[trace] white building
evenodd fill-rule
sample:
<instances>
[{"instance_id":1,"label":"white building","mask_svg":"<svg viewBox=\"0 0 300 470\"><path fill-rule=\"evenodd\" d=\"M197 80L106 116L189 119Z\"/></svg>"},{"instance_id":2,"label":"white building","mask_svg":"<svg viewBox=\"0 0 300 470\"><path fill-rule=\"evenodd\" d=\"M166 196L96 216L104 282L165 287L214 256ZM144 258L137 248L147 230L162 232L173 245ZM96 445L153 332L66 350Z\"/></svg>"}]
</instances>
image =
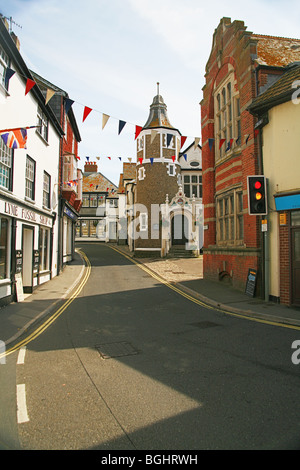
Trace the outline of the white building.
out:
<instances>
[{"instance_id":1,"label":"white building","mask_svg":"<svg viewBox=\"0 0 300 470\"><path fill-rule=\"evenodd\" d=\"M63 131L49 106L45 104L45 100L37 84L26 94L26 86L33 78L19 51L17 37L9 33L4 19L0 16L0 131L39 125L40 127L28 129L26 148L11 149L6 146L2 138L0 138L0 303L5 304L16 298L16 281L21 275L24 292L32 292L35 287L50 279L57 274L58 245L58 225L57 221L58 201L58 187L59 145ZM9 80L7 72L14 73Z\"/></svg>"}]
</instances>

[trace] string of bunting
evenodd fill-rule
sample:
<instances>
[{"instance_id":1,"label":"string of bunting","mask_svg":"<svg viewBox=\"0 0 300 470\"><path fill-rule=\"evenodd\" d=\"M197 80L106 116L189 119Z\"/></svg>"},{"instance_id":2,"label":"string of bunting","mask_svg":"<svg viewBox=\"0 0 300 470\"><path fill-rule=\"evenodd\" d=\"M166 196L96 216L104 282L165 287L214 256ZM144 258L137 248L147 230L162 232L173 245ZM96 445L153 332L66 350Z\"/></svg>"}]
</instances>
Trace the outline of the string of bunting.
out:
<instances>
[{"instance_id":1,"label":"string of bunting","mask_svg":"<svg viewBox=\"0 0 300 470\"><path fill-rule=\"evenodd\" d=\"M118 129L118 135L120 135L126 124L133 125L135 129L134 135L136 140L140 133L143 127L124 120L118 119L108 114L99 111L88 106L82 104L74 100L67 97L64 97L65 112L67 115L74 103L76 103L84 107L83 111L82 122L85 122L87 118L91 113L92 111L98 113L102 114L102 131L106 125L110 118L119 120ZM25 96L31 91L33 87L38 84L34 80L24 76L24 75L17 73L26 79ZM51 99L55 94L62 94L57 91L45 86L46 92L45 105L47 105ZM13 76L17 72L12 69L8 67L5 73L5 85L7 89L9 81ZM192 137L195 141L195 147L200 143L200 137ZM181 136L181 149L183 145L188 136ZM171 139L170 136L166 138Z\"/></svg>"}]
</instances>

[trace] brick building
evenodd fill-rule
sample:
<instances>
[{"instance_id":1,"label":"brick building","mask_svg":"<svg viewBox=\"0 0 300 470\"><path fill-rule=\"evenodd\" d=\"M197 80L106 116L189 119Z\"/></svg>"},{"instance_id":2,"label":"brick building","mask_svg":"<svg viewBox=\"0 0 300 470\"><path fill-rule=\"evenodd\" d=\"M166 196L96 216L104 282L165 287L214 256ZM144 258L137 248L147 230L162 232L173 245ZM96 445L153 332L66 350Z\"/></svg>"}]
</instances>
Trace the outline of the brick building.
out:
<instances>
[{"instance_id":1,"label":"brick building","mask_svg":"<svg viewBox=\"0 0 300 470\"><path fill-rule=\"evenodd\" d=\"M248 108L256 96L270 86L279 78L287 64L299 59L299 44L297 40L259 35L248 31L243 21L233 21L229 18L222 18L214 33L211 52L206 66L205 83L201 105L202 151L204 222L204 277L216 280L228 280L235 288L244 289L249 267L258 271L257 295L264 292L263 281L264 277L262 261L264 257L261 230L261 217L249 215L247 196L247 175L263 174L260 130L255 116L249 113Z\"/></svg>"}]
</instances>

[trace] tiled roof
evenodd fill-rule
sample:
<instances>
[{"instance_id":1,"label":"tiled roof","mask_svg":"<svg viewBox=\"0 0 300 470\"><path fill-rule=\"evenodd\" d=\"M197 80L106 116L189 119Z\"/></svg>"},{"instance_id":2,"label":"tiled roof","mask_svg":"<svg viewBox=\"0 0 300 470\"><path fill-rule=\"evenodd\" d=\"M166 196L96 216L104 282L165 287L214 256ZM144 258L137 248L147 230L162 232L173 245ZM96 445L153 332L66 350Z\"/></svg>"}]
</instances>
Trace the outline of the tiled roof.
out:
<instances>
[{"instance_id":1,"label":"tiled roof","mask_svg":"<svg viewBox=\"0 0 300 470\"><path fill-rule=\"evenodd\" d=\"M108 197L115 196L118 189L116 185L115 185L103 175L99 172L95 173L83 174L82 189L83 192L109 192Z\"/></svg>"},{"instance_id":2,"label":"tiled roof","mask_svg":"<svg viewBox=\"0 0 300 470\"><path fill-rule=\"evenodd\" d=\"M300 61L300 39L285 38L256 34L252 34L252 38L258 40L257 47L257 56L256 62L261 65L276 66L285 66L296 61Z\"/></svg>"},{"instance_id":3,"label":"tiled roof","mask_svg":"<svg viewBox=\"0 0 300 470\"><path fill-rule=\"evenodd\" d=\"M123 163L123 172L120 176L118 192L120 193L124 192L125 188L125 180L129 181L135 179L136 177L136 164L134 163Z\"/></svg>"},{"instance_id":4,"label":"tiled roof","mask_svg":"<svg viewBox=\"0 0 300 470\"><path fill-rule=\"evenodd\" d=\"M282 76L271 86L263 93L256 98L252 103L249 108L250 111L254 113L258 112L261 113L266 111L275 105L285 102L292 99L292 94L296 91L293 87L293 83L297 80L300 81L300 61L299 63L291 66L288 66Z\"/></svg>"}]
</instances>

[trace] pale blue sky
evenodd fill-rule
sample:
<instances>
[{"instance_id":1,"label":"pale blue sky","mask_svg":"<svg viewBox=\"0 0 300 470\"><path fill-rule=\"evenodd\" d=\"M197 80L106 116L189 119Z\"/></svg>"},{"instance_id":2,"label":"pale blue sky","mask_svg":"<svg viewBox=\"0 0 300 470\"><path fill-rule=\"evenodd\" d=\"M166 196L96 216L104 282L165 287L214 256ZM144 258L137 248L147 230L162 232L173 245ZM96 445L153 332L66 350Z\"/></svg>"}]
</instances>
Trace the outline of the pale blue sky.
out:
<instances>
[{"instance_id":1,"label":"pale blue sky","mask_svg":"<svg viewBox=\"0 0 300 470\"><path fill-rule=\"evenodd\" d=\"M75 101L73 106L82 138L79 150L82 165L88 155L93 162L100 155L99 170L117 185L122 164L117 157L122 157L123 161L136 157L136 143L134 139L134 125L144 125L147 119L150 105L156 93L156 82L160 81L160 91L167 105L170 122L184 135L188 136L187 145L196 137L201 136L199 103L202 98L202 90L206 63L210 53L213 33L223 16L244 21L249 31L262 34L299 38L300 1L253 0L249 3L233 0L209 2L198 0L113 0L0 0L0 12L5 16L13 18L23 28L13 27L21 42L21 52L29 67L69 93L70 98ZM89 106L94 110L82 124L83 106ZM102 130L102 112L111 116L104 130ZM118 119L128 123L118 137Z\"/></svg>"}]
</instances>

